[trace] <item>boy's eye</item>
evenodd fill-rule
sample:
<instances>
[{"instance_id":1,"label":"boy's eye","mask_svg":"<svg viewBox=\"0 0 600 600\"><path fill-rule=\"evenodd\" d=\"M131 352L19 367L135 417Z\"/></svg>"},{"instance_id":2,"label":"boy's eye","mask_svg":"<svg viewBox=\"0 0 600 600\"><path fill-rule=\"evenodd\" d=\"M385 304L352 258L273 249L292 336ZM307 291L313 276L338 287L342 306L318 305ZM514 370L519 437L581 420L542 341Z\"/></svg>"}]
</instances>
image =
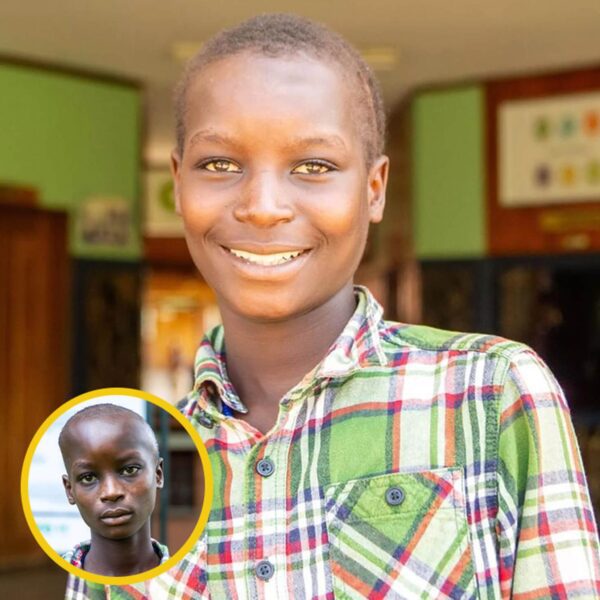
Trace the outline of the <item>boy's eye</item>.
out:
<instances>
[{"instance_id":1,"label":"boy's eye","mask_svg":"<svg viewBox=\"0 0 600 600\"><path fill-rule=\"evenodd\" d=\"M80 476L79 479L80 482L88 485L93 483L97 480L96 476L92 473L85 473Z\"/></svg>"},{"instance_id":2,"label":"boy's eye","mask_svg":"<svg viewBox=\"0 0 600 600\"><path fill-rule=\"evenodd\" d=\"M334 166L326 162L322 161L313 160L311 161L307 161L296 166L291 172L297 174L310 175L318 175L326 173L335 170Z\"/></svg>"},{"instance_id":3,"label":"boy's eye","mask_svg":"<svg viewBox=\"0 0 600 600\"><path fill-rule=\"evenodd\" d=\"M211 159L200 164L200 168L202 168L208 171L222 173L241 173L241 168L235 163L229 160L225 159Z\"/></svg>"},{"instance_id":4,"label":"boy's eye","mask_svg":"<svg viewBox=\"0 0 600 600\"><path fill-rule=\"evenodd\" d=\"M129 465L131 466L126 466L121 470L122 474L129 476L135 475L140 469L140 467L139 466Z\"/></svg>"}]
</instances>

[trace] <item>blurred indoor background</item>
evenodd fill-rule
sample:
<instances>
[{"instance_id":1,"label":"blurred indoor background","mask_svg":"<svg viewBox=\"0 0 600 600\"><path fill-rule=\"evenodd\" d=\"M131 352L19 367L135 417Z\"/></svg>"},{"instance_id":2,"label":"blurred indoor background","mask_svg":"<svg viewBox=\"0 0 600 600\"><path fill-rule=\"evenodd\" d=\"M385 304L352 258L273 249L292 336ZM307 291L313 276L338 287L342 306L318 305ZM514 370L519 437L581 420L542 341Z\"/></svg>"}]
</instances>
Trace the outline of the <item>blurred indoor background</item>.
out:
<instances>
[{"instance_id":1,"label":"blurred indoor background","mask_svg":"<svg viewBox=\"0 0 600 600\"><path fill-rule=\"evenodd\" d=\"M388 152L393 167L384 222L374 228L356 281L369 285L384 306L387 318L451 329L494 333L528 343L548 362L568 395L596 509L600 515L600 88L600 4L597 0L518 2L372 0L368 2L275 1L109 0L69 1L3 0L0 7L0 388L4 440L0 450L3 490L0 496L0 598L61 598L65 576L38 548L22 516L18 487L22 459L32 435L46 416L67 399L88 390L110 386L142 388L176 403L190 387L194 353L203 331L220 321L213 294L193 268L174 209L167 163L174 139L170 97L183 63L217 30L264 11L290 11L322 21L342 33L359 48L382 82L389 118ZM190 469L190 456L173 447L173 468Z\"/></svg>"}]
</instances>

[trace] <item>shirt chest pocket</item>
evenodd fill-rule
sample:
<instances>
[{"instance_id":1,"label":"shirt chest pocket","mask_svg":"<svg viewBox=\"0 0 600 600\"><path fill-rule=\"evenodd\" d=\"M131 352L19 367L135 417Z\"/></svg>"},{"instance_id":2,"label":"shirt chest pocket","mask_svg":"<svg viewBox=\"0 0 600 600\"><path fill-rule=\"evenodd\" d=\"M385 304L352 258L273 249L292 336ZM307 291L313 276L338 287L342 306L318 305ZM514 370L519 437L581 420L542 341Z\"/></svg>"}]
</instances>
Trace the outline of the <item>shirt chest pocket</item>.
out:
<instances>
[{"instance_id":1,"label":"shirt chest pocket","mask_svg":"<svg viewBox=\"0 0 600 600\"><path fill-rule=\"evenodd\" d=\"M325 491L326 517L334 591L337 598L476 598L476 590L463 490L463 468L446 468L421 472L388 474L330 485Z\"/></svg>"}]
</instances>

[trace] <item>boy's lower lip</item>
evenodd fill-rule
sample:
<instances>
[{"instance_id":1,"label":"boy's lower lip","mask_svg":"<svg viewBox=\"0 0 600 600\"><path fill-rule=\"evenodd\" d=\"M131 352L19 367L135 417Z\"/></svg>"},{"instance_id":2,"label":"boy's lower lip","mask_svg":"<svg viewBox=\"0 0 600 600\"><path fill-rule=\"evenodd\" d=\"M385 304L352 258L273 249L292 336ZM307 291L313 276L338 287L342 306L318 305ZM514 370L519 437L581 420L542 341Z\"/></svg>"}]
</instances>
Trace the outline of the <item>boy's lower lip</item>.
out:
<instances>
[{"instance_id":1,"label":"boy's lower lip","mask_svg":"<svg viewBox=\"0 0 600 600\"><path fill-rule=\"evenodd\" d=\"M119 525L126 523L133 517L133 513L126 513L113 517L101 517L100 519L104 524L112 526Z\"/></svg>"}]
</instances>

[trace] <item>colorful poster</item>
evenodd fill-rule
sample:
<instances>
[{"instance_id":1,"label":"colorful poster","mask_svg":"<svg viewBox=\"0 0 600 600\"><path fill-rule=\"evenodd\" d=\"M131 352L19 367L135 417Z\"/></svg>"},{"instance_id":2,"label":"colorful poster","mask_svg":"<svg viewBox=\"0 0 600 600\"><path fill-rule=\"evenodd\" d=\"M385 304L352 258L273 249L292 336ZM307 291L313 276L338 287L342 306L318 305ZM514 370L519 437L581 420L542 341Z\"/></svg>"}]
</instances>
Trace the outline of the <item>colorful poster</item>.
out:
<instances>
[{"instance_id":1,"label":"colorful poster","mask_svg":"<svg viewBox=\"0 0 600 600\"><path fill-rule=\"evenodd\" d=\"M511 101L501 104L498 111L499 177L499 201L501 206L514 207L596 201L600 200L600 92L558 96L542 99Z\"/></svg>"}]
</instances>

